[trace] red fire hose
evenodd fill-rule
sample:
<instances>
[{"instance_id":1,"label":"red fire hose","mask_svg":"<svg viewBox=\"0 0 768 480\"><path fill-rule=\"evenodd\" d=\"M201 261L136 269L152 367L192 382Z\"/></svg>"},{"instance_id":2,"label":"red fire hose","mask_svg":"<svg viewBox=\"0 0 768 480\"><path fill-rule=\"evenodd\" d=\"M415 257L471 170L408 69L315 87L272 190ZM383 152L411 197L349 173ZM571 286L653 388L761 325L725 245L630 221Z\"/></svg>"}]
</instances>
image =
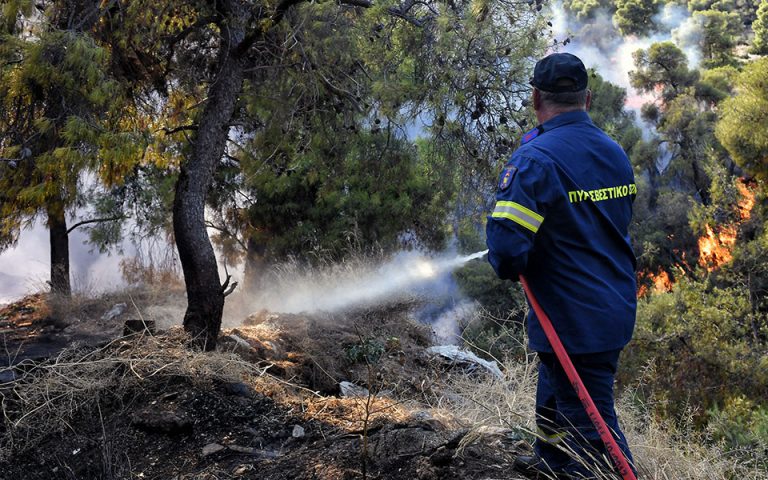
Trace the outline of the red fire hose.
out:
<instances>
[{"instance_id":1,"label":"red fire hose","mask_svg":"<svg viewBox=\"0 0 768 480\"><path fill-rule=\"evenodd\" d=\"M599 412L570 359L549 318L543 310L530 289L526 279L521 275L520 280L526 294L547 337L559 361L572 385L588 416L597 430L614 464L624 480L637 480L624 455Z\"/></svg>"}]
</instances>

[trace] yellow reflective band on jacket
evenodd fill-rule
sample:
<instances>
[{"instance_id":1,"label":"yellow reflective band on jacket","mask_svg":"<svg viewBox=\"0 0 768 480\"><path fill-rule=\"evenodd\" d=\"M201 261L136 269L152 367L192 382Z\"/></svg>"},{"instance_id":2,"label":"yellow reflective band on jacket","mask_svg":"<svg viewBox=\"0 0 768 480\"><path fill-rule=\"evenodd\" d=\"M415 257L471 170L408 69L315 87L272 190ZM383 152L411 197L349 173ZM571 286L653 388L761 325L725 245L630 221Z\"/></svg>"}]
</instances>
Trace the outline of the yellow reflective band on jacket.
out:
<instances>
[{"instance_id":1,"label":"yellow reflective band on jacket","mask_svg":"<svg viewBox=\"0 0 768 480\"><path fill-rule=\"evenodd\" d=\"M526 228L534 233L537 232L544 218L535 212L515 202L509 201L498 201L492 214L491 217L496 218L502 218L511 220Z\"/></svg>"},{"instance_id":2,"label":"yellow reflective band on jacket","mask_svg":"<svg viewBox=\"0 0 768 480\"><path fill-rule=\"evenodd\" d=\"M545 443L553 446L559 444L566 436L568 432L560 432L551 434L547 434L541 427L537 427L537 437Z\"/></svg>"}]
</instances>

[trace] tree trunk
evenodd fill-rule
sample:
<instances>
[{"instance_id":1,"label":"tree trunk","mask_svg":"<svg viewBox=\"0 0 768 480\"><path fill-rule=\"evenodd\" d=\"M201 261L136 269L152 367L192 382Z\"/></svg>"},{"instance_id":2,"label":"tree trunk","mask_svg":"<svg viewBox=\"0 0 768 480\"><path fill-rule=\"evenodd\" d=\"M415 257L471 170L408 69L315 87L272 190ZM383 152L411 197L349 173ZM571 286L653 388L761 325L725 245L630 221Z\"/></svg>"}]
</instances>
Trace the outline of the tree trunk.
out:
<instances>
[{"instance_id":1,"label":"tree trunk","mask_svg":"<svg viewBox=\"0 0 768 480\"><path fill-rule=\"evenodd\" d=\"M658 198L659 176L655 163L647 168L648 175L649 181L649 186L648 207L651 212L653 212L656 210Z\"/></svg>"},{"instance_id":2,"label":"tree trunk","mask_svg":"<svg viewBox=\"0 0 768 480\"><path fill-rule=\"evenodd\" d=\"M693 178L694 186L700 196L703 205L710 205L711 199L709 192L709 180L700 165L697 159L693 159L691 163L693 174Z\"/></svg>"},{"instance_id":3,"label":"tree trunk","mask_svg":"<svg viewBox=\"0 0 768 480\"><path fill-rule=\"evenodd\" d=\"M244 289L248 292L257 292L261 287L261 285L266 263L265 258L266 246L263 242L259 242L254 239L253 235L249 235L247 242L246 248L245 264L243 278Z\"/></svg>"},{"instance_id":4,"label":"tree trunk","mask_svg":"<svg viewBox=\"0 0 768 480\"><path fill-rule=\"evenodd\" d=\"M70 271L68 237L65 213L63 206L60 202L53 202L47 208L48 223L50 243L50 252L51 264L50 268L51 286L51 293L66 297L71 297Z\"/></svg>"},{"instance_id":5,"label":"tree trunk","mask_svg":"<svg viewBox=\"0 0 768 480\"><path fill-rule=\"evenodd\" d=\"M216 166L224 154L229 126L243 84L243 63L235 54L236 48L244 37L244 25L247 20L246 12L240 2L224 2L225 6L241 8L228 8L226 21L222 23L222 35L219 58L219 71L208 92L208 98L200 120L189 160L182 165L176 187L173 209L173 223L175 238L184 275L188 304L184 319L184 327L193 337L196 344L208 352L215 349L223 315L224 295L218 272L216 257L205 227L204 218L206 198Z\"/></svg>"}]
</instances>

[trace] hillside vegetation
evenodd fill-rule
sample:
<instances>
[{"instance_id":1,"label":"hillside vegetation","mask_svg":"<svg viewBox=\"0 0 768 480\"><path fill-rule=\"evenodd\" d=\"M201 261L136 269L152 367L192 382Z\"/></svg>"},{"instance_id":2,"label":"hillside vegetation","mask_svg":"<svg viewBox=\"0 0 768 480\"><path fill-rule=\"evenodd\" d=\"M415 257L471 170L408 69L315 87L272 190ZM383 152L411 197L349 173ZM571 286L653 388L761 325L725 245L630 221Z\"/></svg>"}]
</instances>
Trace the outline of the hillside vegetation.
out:
<instances>
[{"instance_id":1,"label":"hillside vegetation","mask_svg":"<svg viewBox=\"0 0 768 480\"><path fill-rule=\"evenodd\" d=\"M768 0L450 1L343 0L332 2L221 0L75 2L0 0L0 250L19 247L20 232L39 221L49 232L50 272L45 291L0 313L0 334L8 357L0 381L3 421L1 460L16 479L29 470L40 478L210 477L301 478L495 478L530 441L532 370L524 336L525 300L518 286L497 280L488 265L474 260L455 272L453 280L477 309L456 322L464 346L503 365L504 380L442 371L424 352L434 338L407 322L409 307L340 313L338 322L285 314L233 333L286 268L359 267L358 258L390 258L402 250L477 252L484 250L484 221L493 204L498 171L534 122L528 82L534 61L552 50L589 55L592 119L628 151L638 188L631 234L638 259L639 305L635 338L624 353L619 377L627 426L644 478L765 478L768 473L768 188ZM151 286L156 290L119 299L129 310L157 323L162 334L119 339L125 317L104 315L118 300L79 290L70 269L70 235L76 228L89 232L89 246L104 254L137 251L121 263L127 292ZM368 388L363 398L337 398L341 380Z\"/></svg>"}]
</instances>

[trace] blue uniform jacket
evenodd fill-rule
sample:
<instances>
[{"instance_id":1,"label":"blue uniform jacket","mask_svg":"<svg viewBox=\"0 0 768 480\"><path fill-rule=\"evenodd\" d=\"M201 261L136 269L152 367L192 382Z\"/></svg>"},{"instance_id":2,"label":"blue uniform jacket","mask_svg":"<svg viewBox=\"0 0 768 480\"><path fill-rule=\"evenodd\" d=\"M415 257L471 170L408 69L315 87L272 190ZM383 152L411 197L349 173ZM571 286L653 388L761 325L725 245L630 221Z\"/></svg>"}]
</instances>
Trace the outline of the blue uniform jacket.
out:
<instances>
[{"instance_id":1,"label":"blue uniform jacket","mask_svg":"<svg viewBox=\"0 0 768 480\"><path fill-rule=\"evenodd\" d=\"M558 115L524 136L522 146L514 152L501 174L494 211L487 221L487 241L490 263L501 278L516 280L521 273L526 276L532 291L550 318L567 351L572 354L593 353L623 348L629 341L634 328L636 308L636 262L628 233L636 190L632 168L623 149L592 123L586 111L575 111ZM529 345L535 351L552 352L551 347L532 308L528 317Z\"/></svg>"}]
</instances>

